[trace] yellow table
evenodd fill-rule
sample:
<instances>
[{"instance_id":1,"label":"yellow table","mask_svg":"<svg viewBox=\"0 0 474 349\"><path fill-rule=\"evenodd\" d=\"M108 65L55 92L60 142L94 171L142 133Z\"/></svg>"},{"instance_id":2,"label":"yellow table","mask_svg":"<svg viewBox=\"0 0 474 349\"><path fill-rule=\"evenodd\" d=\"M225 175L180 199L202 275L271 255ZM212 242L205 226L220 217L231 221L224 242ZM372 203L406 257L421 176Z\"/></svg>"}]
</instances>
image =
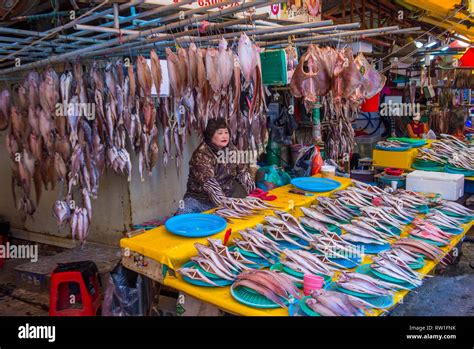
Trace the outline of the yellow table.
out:
<instances>
[{"instance_id":1,"label":"yellow table","mask_svg":"<svg viewBox=\"0 0 474 349\"><path fill-rule=\"evenodd\" d=\"M288 310L283 308L273 309L261 309L249 307L238 302L234 299L230 293L230 287L212 288L206 288L192 285L186 282L179 275L176 277L166 277L163 284L174 288L183 292L204 302L210 303L227 312L238 315L253 316L288 316ZM464 232L452 240L451 245L446 246L442 249L446 254L450 252L453 247L457 245L469 230L473 223L464 225ZM425 266L417 271L424 275L428 274L433 270L437 263L427 260ZM395 293L394 298L394 306L402 300L407 295L409 291L403 290ZM384 312L374 309L371 313L367 313L367 315L378 316ZM371 256L366 255L363 261L364 264L373 262ZM404 231L401 235L403 237L408 236L408 232ZM354 272L356 268L350 270ZM335 278L338 277L336 273Z\"/></svg>"},{"instance_id":2,"label":"yellow table","mask_svg":"<svg viewBox=\"0 0 474 349\"><path fill-rule=\"evenodd\" d=\"M172 269L176 269L198 253L193 244L199 242L207 245L207 238L188 238L175 235L168 232L163 225L135 237L121 239L120 244L121 248L138 253ZM287 212L292 204L296 207L303 206L308 206L316 200L317 195L328 196L333 192L317 193L313 196L306 196L289 193L289 189L295 188L291 184L281 187L270 190L270 194L277 196L277 200L268 202ZM238 236L238 231L247 228L255 227L258 224L263 223L265 215L274 215L273 210L268 210L259 215L252 216L251 218L243 220L234 220L234 223L229 223L226 229L232 228L230 239ZM350 179L336 176L335 180L341 183L340 189L344 189L350 185ZM215 239L223 239L225 235L225 230L212 236Z\"/></svg>"},{"instance_id":3,"label":"yellow table","mask_svg":"<svg viewBox=\"0 0 474 349\"><path fill-rule=\"evenodd\" d=\"M207 244L206 238L185 238L168 233L162 225L136 237L121 240L121 247L133 251L169 267L175 270L192 257L198 253L193 244L199 242ZM234 300L230 292L230 287L215 288L194 286L184 281L179 274L172 273L164 278L163 284L185 293L204 302L210 303L227 312L238 315L255 316L288 316L287 309L280 308L276 309L257 309L242 304ZM295 208L292 213L296 216L302 216L300 206L310 206L316 199L317 195L329 196L332 192L317 194L313 196L304 196L288 193L293 186L289 185L269 191L279 197L272 204L279 206L284 210L289 211L289 201L293 200ZM265 215L273 214L272 210L246 220L239 220L227 226L232 229L231 239L238 235L238 231L263 222ZM441 249L448 254L454 246L460 242L462 238L469 230L473 223L463 225L465 231L453 239L450 245ZM425 275L431 272L436 265L434 261L426 261L425 267L417 271ZM398 304L409 291L400 291L395 293L394 304ZM337 177L335 179L341 183L340 191L350 185L350 179ZM225 232L221 232L211 237L223 239ZM371 256L366 255L363 264L372 262ZM380 315L383 311L375 310L367 315ZM401 237L407 236L409 232L403 231Z\"/></svg>"}]
</instances>

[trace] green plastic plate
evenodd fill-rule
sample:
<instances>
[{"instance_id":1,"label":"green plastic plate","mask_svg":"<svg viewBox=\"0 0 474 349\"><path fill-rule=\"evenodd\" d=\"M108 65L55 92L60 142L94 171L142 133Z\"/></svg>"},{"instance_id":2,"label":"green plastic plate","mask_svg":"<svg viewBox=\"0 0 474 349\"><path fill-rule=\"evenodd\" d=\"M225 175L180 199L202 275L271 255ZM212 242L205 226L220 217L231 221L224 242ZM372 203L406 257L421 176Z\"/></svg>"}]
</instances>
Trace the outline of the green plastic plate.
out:
<instances>
[{"instance_id":1,"label":"green plastic plate","mask_svg":"<svg viewBox=\"0 0 474 349\"><path fill-rule=\"evenodd\" d=\"M235 288L233 284L230 289L232 297L241 303L251 307L258 308L269 308L267 309L276 308L281 308L281 306L277 304L265 297L253 291L241 286L236 287ZM288 300L281 299L285 305L289 305Z\"/></svg>"},{"instance_id":2,"label":"green plastic plate","mask_svg":"<svg viewBox=\"0 0 474 349\"><path fill-rule=\"evenodd\" d=\"M366 264L359 266L356 270L356 272L374 277L383 280L391 282L407 288L412 289L416 288L417 287L413 285L400 279L394 278L379 272L371 268L370 269L370 264Z\"/></svg>"},{"instance_id":3,"label":"green plastic plate","mask_svg":"<svg viewBox=\"0 0 474 349\"><path fill-rule=\"evenodd\" d=\"M342 286L336 284L336 290L353 296L361 298L370 298L379 297L375 295L370 295L350 290L347 289Z\"/></svg>"},{"instance_id":4,"label":"green plastic plate","mask_svg":"<svg viewBox=\"0 0 474 349\"><path fill-rule=\"evenodd\" d=\"M312 298L311 296L304 296L300 301L300 307L306 315L311 316L321 316L320 314L314 311L306 304L306 300Z\"/></svg>"},{"instance_id":5,"label":"green plastic plate","mask_svg":"<svg viewBox=\"0 0 474 349\"><path fill-rule=\"evenodd\" d=\"M425 266L425 261L423 257L421 255L419 258L418 256L417 262L412 263L408 264L407 264L411 269L416 270L420 269Z\"/></svg>"},{"instance_id":6,"label":"green plastic plate","mask_svg":"<svg viewBox=\"0 0 474 349\"><path fill-rule=\"evenodd\" d=\"M275 263L271 268L271 270L277 270L282 271L286 273L299 279L303 280L305 274L299 272L281 263ZM325 284L327 284L332 281L332 277L327 275L319 274L315 274L322 277L323 277Z\"/></svg>"}]
</instances>

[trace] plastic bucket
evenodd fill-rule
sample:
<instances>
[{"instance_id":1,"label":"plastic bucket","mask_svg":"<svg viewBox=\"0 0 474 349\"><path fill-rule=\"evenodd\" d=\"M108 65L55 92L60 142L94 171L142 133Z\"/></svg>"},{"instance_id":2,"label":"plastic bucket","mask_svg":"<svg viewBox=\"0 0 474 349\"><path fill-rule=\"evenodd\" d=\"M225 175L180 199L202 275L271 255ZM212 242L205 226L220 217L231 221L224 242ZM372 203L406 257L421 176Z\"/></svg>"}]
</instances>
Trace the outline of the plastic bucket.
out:
<instances>
[{"instance_id":1,"label":"plastic bucket","mask_svg":"<svg viewBox=\"0 0 474 349\"><path fill-rule=\"evenodd\" d=\"M323 178L334 178L335 176L335 170L336 170L335 166L327 165L323 165L320 172Z\"/></svg>"},{"instance_id":2,"label":"plastic bucket","mask_svg":"<svg viewBox=\"0 0 474 349\"><path fill-rule=\"evenodd\" d=\"M380 92L373 96L373 97L366 100L361 106L361 111L364 112L378 112L380 99Z\"/></svg>"},{"instance_id":3,"label":"plastic bucket","mask_svg":"<svg viewBox=\"0 0 474 349\"><path fill-rule=\"evenodd\" d=\"M305 294L306 295L310 295L311 291L315 290L322 289L324 285L324 278L320 276L308 274L306 274L305 276L304 274L303 285L303 290Z\"/></svg>"}]
</instances>

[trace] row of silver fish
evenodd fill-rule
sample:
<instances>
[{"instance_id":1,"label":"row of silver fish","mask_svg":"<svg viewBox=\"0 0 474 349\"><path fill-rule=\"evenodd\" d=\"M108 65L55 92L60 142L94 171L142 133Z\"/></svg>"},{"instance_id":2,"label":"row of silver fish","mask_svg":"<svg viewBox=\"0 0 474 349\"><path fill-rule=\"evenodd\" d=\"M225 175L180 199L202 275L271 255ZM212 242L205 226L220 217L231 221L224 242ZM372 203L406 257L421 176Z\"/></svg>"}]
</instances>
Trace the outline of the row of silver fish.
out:
<instances>
[{"instance_id":1,"label":"row of silver fish","mask_svg":"<svg viewBox=\"0 0 474 349\"><path fill-rule=\"evenodd\" d=\"M375 270L380 273L396 279L404 281L416 287L420 286L422 283L422 278L424 275L417 272L411 269L402 259L395 255L385 254L379 254L378 256L373 258L373 263L369 265L371 269Z\"/></svg>"},{"instance_id":2,"label":"row of silver fish","mask_svg":"<svg viewBox=\"0 0 474 349\"><path fill-rule=\"evenodd\" d=\"M322 290L316 290L311 293L311 297L305 298L305 304L314 312L321 316L365 316L365 310L369 313L375 308L381 308L360 298L356 297L340 292L320 289ZM380 309L384 312L386 310Z\"/></svg>"},{"instance_id":3,"label":"row of silver fish","mask_svg":"<svg viewBox=\"0 0 474 349\"><path fill-rule=\"evenodd\" d=\"M226 198L221 202L221 206L216 209L215 214L224 218L228 221L232 223L234 219L245 219L269 209L273 209L276 207L258 198L252 197L247 197L245 198Z\"/></svg>"},{"instance_id":4,"label":"row of silver fish","mask_svg":"<svg viewBox=\"0 0 474 349\"><path fill-rule=\"evenodd\" d=\"M281 249L278 243L269 238L264 234L257 230L248 228L244 231L239 231L240 238L234 238L233 243L240 249L256 255L260 258L272 264L277 260L280 253L281 253Z\"/></svg>"},{"instance_id":5,"label":"row of silver fish","mask_svg":"<svg viewBox=\"0 0 474 349\"><path fill-rule=\"evenodd\" d=\"M249 269L249 265L255 264L255 262L249 260L244 257L237 251L229 251L228 246L223 245L221 240L208 238L209 246L198 243L194 245L198 251L197 255L191 258L194 263L208 273L214 274L218 278L231 281L235 280L237 275L241 272ZM203 274L200 270L193 267L177 269L177 271L181 274L195 280L202 281L214 286L218 286L215 282Z\"/></svg>"}]
</instances>

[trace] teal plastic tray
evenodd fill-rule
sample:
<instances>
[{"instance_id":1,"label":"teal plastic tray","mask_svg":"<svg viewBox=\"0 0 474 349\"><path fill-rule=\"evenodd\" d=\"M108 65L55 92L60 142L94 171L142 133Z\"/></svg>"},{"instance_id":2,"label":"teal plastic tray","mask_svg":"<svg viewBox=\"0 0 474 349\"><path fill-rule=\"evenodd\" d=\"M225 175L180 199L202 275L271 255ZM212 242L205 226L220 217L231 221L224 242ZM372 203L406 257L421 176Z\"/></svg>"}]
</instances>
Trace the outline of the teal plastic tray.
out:
<instances>
[{"instance_id":1,"label":"teal plastic tray","mask_svg":"<svg viewBox=\"0 0 474 349\"><path fill-rule=\"evenodd\" d=\"M282 307L269 299L245 287L240 286L236 287L233 284L230 289L231 295L239 302L248 306L256 308L265 308L269 309L274 308L280 308ZM289 302L285 299L281 299L284 304L288 306Z\"/></svg>"},{"instance_id":2,"label":"teal plastic tray","mask_svg":"<svg viewBox=\"0 0 474 349\"><path fill-rule=\"evenodd\" d=\"M388 281L399 285L409 289L413 289L417 287L415 286L402 280L390 277L390 276L377 272L371 268L370 269L370 264L366 264L359 266L356 270L356 272L374 277L384 281Z\"/></svg>"},{"instance_id":3,"label":"teal plastic tray","mask_svg":"<svg viewBox=\"0 0 474 349\"><path fill-rule=\"evenodd\" d=\"M304 296L300 301L300 307L306 315L311 316L321 316L320 314L314 311L306 304L306 300L312 298L311 296Z\"/></svg>"}]
</instances>

